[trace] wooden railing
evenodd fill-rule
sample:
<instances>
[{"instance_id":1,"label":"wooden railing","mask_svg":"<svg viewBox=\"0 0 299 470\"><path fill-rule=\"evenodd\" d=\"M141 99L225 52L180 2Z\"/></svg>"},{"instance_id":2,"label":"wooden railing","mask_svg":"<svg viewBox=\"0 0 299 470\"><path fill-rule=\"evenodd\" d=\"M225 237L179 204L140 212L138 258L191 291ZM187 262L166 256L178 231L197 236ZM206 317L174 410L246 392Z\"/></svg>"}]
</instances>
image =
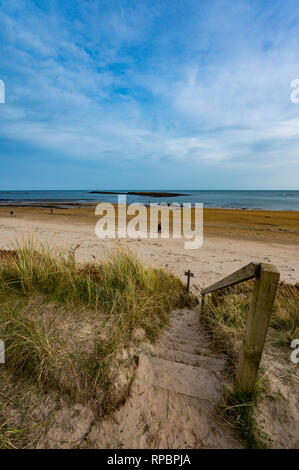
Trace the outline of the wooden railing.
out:
<instances>
[{"instance_id":1,"label":"wooden railing","mask_svg":"<svg viewBox=\"0 0 299 470\"><path fill-rule=\"evenodd\" d=\"M274 266L262 263L253 262L201 291L202 297L202 308L204 308L206 294L212 293L212 302L217 303L217 291L224 288L255 278L253 290L248 315L247 322L236 373L235 384L237 389L242 392L249 393L253 393L257 378L259 366L264 346L275 297L280 275L278 271Z\"/></svg>"}]
</instances>

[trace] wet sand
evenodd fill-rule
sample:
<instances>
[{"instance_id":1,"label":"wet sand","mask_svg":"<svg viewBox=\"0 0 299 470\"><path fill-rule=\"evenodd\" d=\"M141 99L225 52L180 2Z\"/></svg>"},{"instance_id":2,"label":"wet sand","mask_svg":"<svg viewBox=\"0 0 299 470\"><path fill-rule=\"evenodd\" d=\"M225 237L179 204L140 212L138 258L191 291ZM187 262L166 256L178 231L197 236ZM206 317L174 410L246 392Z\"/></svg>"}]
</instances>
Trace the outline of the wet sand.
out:
<instances>
[{"instance_id":1,"label":"wet sand","mask_svg":"<svg viewBox=\"0 0 299 470\"><path fill-rule=\"evenodd\" d=\"M208 208L204 210L204 235L211 236L227 237L238 239L248 239L257 241L262 240L273 242L292 244L296 245L299 244L299 212L291 211L275 211L253 210L225 209L212 209ZM86 225L94 225L99 218L95 213L96 204L90 204L86 206L75 205L71 208L59 207L58 204L51 206L47 204L47 207L28 207L12 206L0 207L0 219L12 218L9 211L14 211L14 216L21 219L51 223L72 223ZM53 207L53 215L50 211L50 207Z\"/></svg>"}]
</instances>

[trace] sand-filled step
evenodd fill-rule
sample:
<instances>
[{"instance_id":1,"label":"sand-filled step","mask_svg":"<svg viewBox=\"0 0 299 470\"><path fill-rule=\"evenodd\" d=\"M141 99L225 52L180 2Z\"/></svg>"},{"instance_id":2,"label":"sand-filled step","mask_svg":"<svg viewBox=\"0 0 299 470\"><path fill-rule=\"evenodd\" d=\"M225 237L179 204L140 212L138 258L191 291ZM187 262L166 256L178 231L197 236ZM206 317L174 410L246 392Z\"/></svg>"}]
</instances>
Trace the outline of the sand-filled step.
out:
<instances>
[{"instance_id":1,"label":"sand-filled step","mask_svg":"<svg viewBox=\"0 0 299 470\"><path fill-rule=\"evenodd\" d=\"M214 358L209 356L198 354L194 354L186 352L173 349L165 348L160 347L156 354L160 358L179 363L193 366L197 366L206 368L215 369L222 371L224 370L226 362L226 358Z\"/></svg>"},{"instance_id":2,"label":"sand-filled step","mask_svg":"<svg viewBox=\"0 0 299 470\"><path fill-rule=\"evenodd\" d=\"M178 393L197 398L216 402L221 395L221 386L216 376L211 369L207 369L203 367L197 367L167 360L161 358L149 356L145 354L141 356L137 375L137 379L158 387Z\"/></svg>"},{"instance_id":3,"label":"sand-filled step","mask_svg":"<svg viewBox=\"0 0 299 470\"><path fill-rule=\"evenodd\" d=\"M215 351L213 354L213 351L207 347L202 346L199 341L195 341L189 340L189 342L185 340L181 340L176 338L174 340L169 334L165 334L164 338L167 340L165 342L168 348L177 351L185 352L191 354L204 356L209 357L215 357Z\"/></svg>"}]
</instances>

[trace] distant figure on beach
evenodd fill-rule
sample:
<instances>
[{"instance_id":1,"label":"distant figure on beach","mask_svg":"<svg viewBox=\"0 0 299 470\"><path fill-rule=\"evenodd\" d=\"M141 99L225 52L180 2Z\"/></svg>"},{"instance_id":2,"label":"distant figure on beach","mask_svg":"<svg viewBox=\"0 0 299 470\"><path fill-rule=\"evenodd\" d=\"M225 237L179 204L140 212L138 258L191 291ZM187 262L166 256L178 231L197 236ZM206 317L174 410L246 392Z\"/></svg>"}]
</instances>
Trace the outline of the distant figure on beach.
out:
<instances>
[{"instance_id":1,"label":"distant figure on beach","mask_svg":"<svg viewBox=\"0 0 299 470\"><path fill-rule=\"evenodd\" d=\"M158 224L158 233L161 233L161 224Z\"/></svg>"},{"instance_id":2,"label":"distant figure on beach","mask_svg":"<svg viewBox=\"0 0 299 470\"><path fill-rule=\"evenodd\" d=\"M10 211L10 215L13 217L14 216L14 212L12 211Z\"/></svg>"},{"instance_id":3,"label":"distant figure on beach","mask_svg":"<svg viewBox=\"0 0 299 470\"><path fill-rule=\"evenodd\" d=\"M50 211L51 209L51 214L53 214L53 209L51 207Z\"/></svg>"}]
</instances>

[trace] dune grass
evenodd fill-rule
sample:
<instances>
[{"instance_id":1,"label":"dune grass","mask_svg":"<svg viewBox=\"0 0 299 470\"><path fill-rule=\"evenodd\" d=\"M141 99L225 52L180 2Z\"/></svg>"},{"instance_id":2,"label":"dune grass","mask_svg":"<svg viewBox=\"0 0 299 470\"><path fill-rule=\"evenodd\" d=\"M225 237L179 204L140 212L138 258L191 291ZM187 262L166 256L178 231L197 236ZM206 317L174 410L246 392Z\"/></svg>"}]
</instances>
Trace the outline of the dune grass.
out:
<instances>
[{"instance_id":1,"label":"dune grass","mask_svg":"<svg viewBox=\"0 0 299 470\"><path fill-rule=\"evenodd\" d=\"M185 293L182 283L175 277L161 270L145 268L132 253L119 251L111 255L110 259L100 264L77 264L71 252L67 254L57 249L54 253L42 246L38 248L30 242L18 246L16 250L0 255L0 296L11 294L17 294L27 298L35 294L42 294L50 300L61 302L66 304L80 306L84 305L89 308L111 315L126 311L128 318L129 324L139 322L148 329L150 334L152 317L158 316L160 321L166 312L175 305L191 301Z\"/></svg>"},{"instance_id":2,"label":"dune grass","mask_svg":"<svg viewBox=\"0 0 299 470\"><path fill-rule=\"evenodd\" d=\"M253 281L249 281L223 290L218 297L217 305L214 305L210 299L207 300L207 304L201 315L201 320L206 327L211 336L211 340L214 346L220 351L226 353L229 359L229 364L234 368L239 356L240 346L244 333L253 285ZM291 340L299 336L299 286L287 284L281 282L278 287L272 315L266 340L266 348L270 348L279 352L289 354Z\"/></svg>"},{"instance_id":3,"label":"dune grass","mask_svg":"<svg viewBox=\"0 0 299 470\"><path fill-rule=\"evenodd\" d=\"M239 436L248 448L253 449L264 449L271 446L271 439L263 429L261 425L257 423L254 410L258 401L263 399L263 395L265 392L264 384L260 381L253 394L245 394L236 390L226 391L224 395L224 403L219 405L218 406L222 420L227 426L236 430Z\"/></svg>"},{"instance_id":4,"label":"dune grass","mask_svg":"<svg viewBox=\"0 0 299 470\"><path fill-rule=\"evenodd\" d=\"M52 389L60 390L77 400L96 399L101 406L108 409L116 405L118 397L112 399L114 383L117 379L117 368L126 366L128 375L132 374L133 357L125 353L136 341L134 334L137 330L144 332L144 340L153 341L168 321L170 310L193 304L195 299L186 294L185 287L178 278L162 270L145 267L132 253L121 251L113 252L109 259L97 264L93 263L80 264L75 261L73 252L66 253L59 250L50 250L43 246L37 246L30 241L18 245L14 251L0 251L0 338L4 340L6 361L5 366L15 377L30 381L46 392ZM10 432L0 422L1 436ZM119 358L119 351L124 356L125 360Z\"/></svg>"},{"instance_id":5,"label":"dune grass","mask_svg":"<svg viewBox=\"0 0 299 470\"><path fill-rule=\"evenodd\" d=\"M201 314L201 320L210 335L211 343L218 351L226 354L228 359L228 372L230 377L234 377L241 346L241 342L244 335L252 289L254 280L224 289L218 295L216 305L209 297ZM266 352L289 360L290 346L292 340L299 337L299 285L291 285L281 282L278 288L266 340L265 348ZM245 395L238 390L234 390L225 394L224 404L220 406L222 416L226 423L236 427L237 431L249 448L264 448L270 445L270 439L257 424L254 414L254 407L258 401L262 400L265 393L265 375L258 380L254 393Z\"/></svg>"}]
</instances>

